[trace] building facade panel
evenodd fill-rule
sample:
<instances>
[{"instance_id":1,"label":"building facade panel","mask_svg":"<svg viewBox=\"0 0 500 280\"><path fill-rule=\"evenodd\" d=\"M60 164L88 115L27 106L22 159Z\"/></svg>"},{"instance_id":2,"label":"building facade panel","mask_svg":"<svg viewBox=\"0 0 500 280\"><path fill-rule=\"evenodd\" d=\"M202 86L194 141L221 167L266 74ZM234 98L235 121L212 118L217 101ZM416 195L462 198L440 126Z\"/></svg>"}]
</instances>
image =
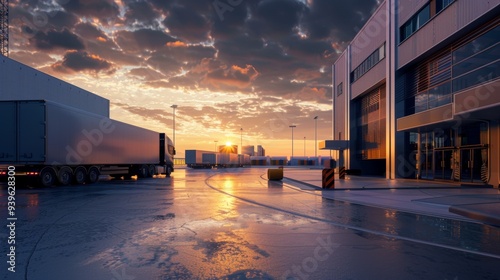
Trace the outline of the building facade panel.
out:
<instances>
[{"instance_id":1,"label":"building facade panel","mask_svg":"<svg viewBox=\"0 0 500 280\"><path fill-rule=\"evenodd\" d=\"M487 12L492 10L500 5L500 0L481 0L477 1L457 0L457 14L456 18L459 28L462 28Z\"/></svg>"},{"instance_id":2,"label":"building facade panel","mask_svg":"<svg viewBox=\"0 0 500 280\"><path fill-rule=\"evenodd\" d=\"M402 24L408 20L419 10L429 1L427 0L400 0L402 1L397 1L398 3L397 11L397 15L399 19L399 23Z\"/></svg>"},{"instance_id":3,"label":"building facade panel","mask_svg":"<svg viewBox=\"0 0 500 280\"><path fill-rule=\"evenodd\" d=\"M364 93L372 88L376 85L380 84L385 79L386 67L385 59L378 63L364 75L351 85L351 99L354 99L360 96Z\"/></svg>"},{"instance_id":4,"label":"building facade panel","mask_svg":"<svg viewBox=\"0 0 500 280\"><path fill-rule=\"evenodd\" d=\"M430 18L428 22L424 22L422 26L416 30L407 38L401 42L399 46L398 70L411 62L415 59L430 51L434 47L456 35L462 29L488 12L498 8L500 4L500 0L488 1L475 1L455 0L448 5L442 8L443 10L434 15L436 7L432 8L436 1L430 1L431 8L429 8ZM402 33L402 28L404 28L404 21L400 19L400 28L399 32Z\"/></svg>"},{"instance_id":5,"label":"building facade panel","mask_svg":"<svg viewBox=\"0 0 500 280\"><path fill-rule=\"evenodd\" d=\"M472 88L458 93L454 94L453 110L456 115L468 114L491 108L491 113L492 117L495 113L500 117L500 96L497 89L500 89L500 78L491 82L484 84L479 87ZM490 111L487 112L490 114Z\"/></svg>"},{"instance_id":6,"label":"building facade panel","mask_svg":"<svg viewBox=\"0 0 500 280\"><path fill-rule=\"evenodd\" d=\"M348 96L349 86L348 76L347 69L347 54L345 51L338 59L334 65L334 72L336 73L333 80L334 84L334 97L333 95L335 109L333 113L334 121L334 126L332 138L338 140L345 139L346 133L346 96Z\"/></svg>"},{"instance_id":7,"label":"building facade panel","mask_svg":"<svg viewBox=\"0 0 500 280\"><path fill-rule=\"evenodd\" d=\"M386 39L387 19L386 3L384 1L377 10L374 14L360 31L356 37L352 40L351 45L352 50L351 55L351 63L352 67L351 72L355 68L359 66L364 60L384 43Z\"/></svg>"}]
</instances>

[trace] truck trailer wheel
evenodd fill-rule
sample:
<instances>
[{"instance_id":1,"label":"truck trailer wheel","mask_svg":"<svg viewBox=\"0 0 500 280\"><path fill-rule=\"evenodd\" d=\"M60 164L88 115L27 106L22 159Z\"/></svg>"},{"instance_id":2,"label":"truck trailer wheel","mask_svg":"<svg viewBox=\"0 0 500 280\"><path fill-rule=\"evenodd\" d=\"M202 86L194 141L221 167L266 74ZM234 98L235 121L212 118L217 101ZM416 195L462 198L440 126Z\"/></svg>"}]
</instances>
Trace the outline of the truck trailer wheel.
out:
<instances>
[{"instance_id":1,"label":"truck trailer wheel","mask_svg":"<svg viewBox=\"0 0 500 280\"><path fill-rule=\"evenodd\" d=\"M43 187L50 187L54 185L56 181L56 174L55 170L51 167L44 167L40 172L40 182Z\"/></svg>"},{"instance_id":2,"label":"truck trailer wheel","mask_svg":"<svg viewBox=\"0 0 500 280\"><path fill-rule=\"evenodd\" d=\"M100 173L99 169L95 166L93 166L89 168L87 176L87 182L90 184L96 183L98 181Z\"/></svg>"},{"instance_id":3,"label":"truck trailer wheel","mask_svg":"<svg viewBox=\"0 0 500 280\"><path fill-rule=\"evenodd\" d=\"M137 171L137 176L140 178L146 178L148 175L148 167L147 165L143 165L139 167Z\"/></svg>"},{"instance_id":4,"label":"truck trailer wheel","mask_svg":"<svg viewBox=\"0 0 500 280\"><path fill-rule=\"evenodd\" d=\"M172 168L169 166L167 166L166 171L166 176L169 177L170 177L172 172Z\"/></svg>"},{"instance_id":5,"label":"truck trailer wheel","mask_svg":"<svg viewBox=\"0 0 500 280\"><path fill-rule=\"evenodd\" d=\"M61 185L66 185L70 184L72 179L73 173L70 167L66 166L64 166L59 170L58 175L58 180Z\"/></svg>"},{"instance_id":6,"label":"truck trailer wheel","mask_svg":"<svg viewBox=\"0 0 500 280\"><path fill-rule=\"evenodd\" d=\"M77 184L84 184L86 180L87 172L87 171L84 166L79 166L75 169L74 174L74 182Z\"/></svg>"},{"instance_id":7,"label":"truck trailer wheel","mask_svg":"<svg viewBox=\"0 0 500 280\"><path fill-rule=\"evenodd\" d=\"M152 176L156 175L156 169L155 165L149 165L148 168L148 177L154 177Z\"/></svg>"}]
</instances>

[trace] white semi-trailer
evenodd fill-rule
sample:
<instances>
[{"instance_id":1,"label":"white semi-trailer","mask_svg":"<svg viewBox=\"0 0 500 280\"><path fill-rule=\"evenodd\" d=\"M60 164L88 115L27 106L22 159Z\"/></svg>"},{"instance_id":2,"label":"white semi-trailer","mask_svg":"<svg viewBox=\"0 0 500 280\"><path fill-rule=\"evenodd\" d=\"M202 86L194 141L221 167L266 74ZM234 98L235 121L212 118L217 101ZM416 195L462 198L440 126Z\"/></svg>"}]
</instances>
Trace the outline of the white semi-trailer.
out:
<instances>
[{"instance_id":1,"label":"white semi-trailer","mask_svg":"<svg viewBox=\"0 0 500 280\"><path fill-rule=\"evenodd\" d=\"M136 175L141 178L161 174L169 175L174 170L173 159L175 149L171 140L163 133L159 133L114 120L104 116L69 106L45 100L24 100L22 101L0 101L0 118L4 134L0 139L0 176L5 177L10 169L15 168L16 175L37 178L41 184L46 187L58 183L64 185L72 183L80 184L87 183L95 183L101 175L109 175L115 177L130 177Z\"/></svg>"}]
</instances>

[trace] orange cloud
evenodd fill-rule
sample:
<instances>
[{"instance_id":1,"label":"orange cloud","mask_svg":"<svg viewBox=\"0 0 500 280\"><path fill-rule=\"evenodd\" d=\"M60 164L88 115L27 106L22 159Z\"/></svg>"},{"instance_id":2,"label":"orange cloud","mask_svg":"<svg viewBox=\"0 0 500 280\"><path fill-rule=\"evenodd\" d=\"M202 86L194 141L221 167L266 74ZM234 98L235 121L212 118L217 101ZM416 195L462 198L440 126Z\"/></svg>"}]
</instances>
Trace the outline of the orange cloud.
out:
<instances>
[{"instance_id":1,"label":"orange cloud","mask_svg":"<svg viewBox=\"0 0 500 280\"><path fill-rule=\"evenodd\" d=\"M213 71L207 73L204 81L217 88L221 88L223 86L228 86L237 88L242 89L250 86L252 82L256 79L259 73L252 65L248 65L244 68L234 65L227 69L226 67L217 69Z\"/></svg>"},{"instance_id":2,"label":"orange cloud","mask_svg":"<svg viewBox=\"0 0 500 280\"><path fill-rule=\"evenodd\" d=\"M176 42L167 42L165 45L169 47L187 47L187 44L183 42L179 41L174 41Z\"/></svg>"}]
</instances>

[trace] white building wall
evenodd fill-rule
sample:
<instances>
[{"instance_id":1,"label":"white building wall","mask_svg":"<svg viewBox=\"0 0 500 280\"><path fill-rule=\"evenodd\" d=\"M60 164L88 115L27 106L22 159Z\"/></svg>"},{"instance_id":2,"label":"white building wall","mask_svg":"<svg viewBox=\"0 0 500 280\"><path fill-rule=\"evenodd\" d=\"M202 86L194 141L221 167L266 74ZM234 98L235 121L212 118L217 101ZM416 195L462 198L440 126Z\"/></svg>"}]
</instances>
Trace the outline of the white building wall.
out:
<instances>
[{"instance_id":1,"label":"white building wall","mask_svg":"<svg viewBox=\"0 0 500 280\"><path fill-rule=\"evenodd\" d=\"M334 65L334 97L333 95L335 106L333 111L334 117L334 130L332 139L339 140L339 137L345 140L346 134L346 102L348 94L349 82L347 78L348 74L346 73L347 65L347 52L344 52L337 60ZM338 86L341 82L343 86L343 93L339 95L338 92Z\"/></svg>"}]
</instances>

